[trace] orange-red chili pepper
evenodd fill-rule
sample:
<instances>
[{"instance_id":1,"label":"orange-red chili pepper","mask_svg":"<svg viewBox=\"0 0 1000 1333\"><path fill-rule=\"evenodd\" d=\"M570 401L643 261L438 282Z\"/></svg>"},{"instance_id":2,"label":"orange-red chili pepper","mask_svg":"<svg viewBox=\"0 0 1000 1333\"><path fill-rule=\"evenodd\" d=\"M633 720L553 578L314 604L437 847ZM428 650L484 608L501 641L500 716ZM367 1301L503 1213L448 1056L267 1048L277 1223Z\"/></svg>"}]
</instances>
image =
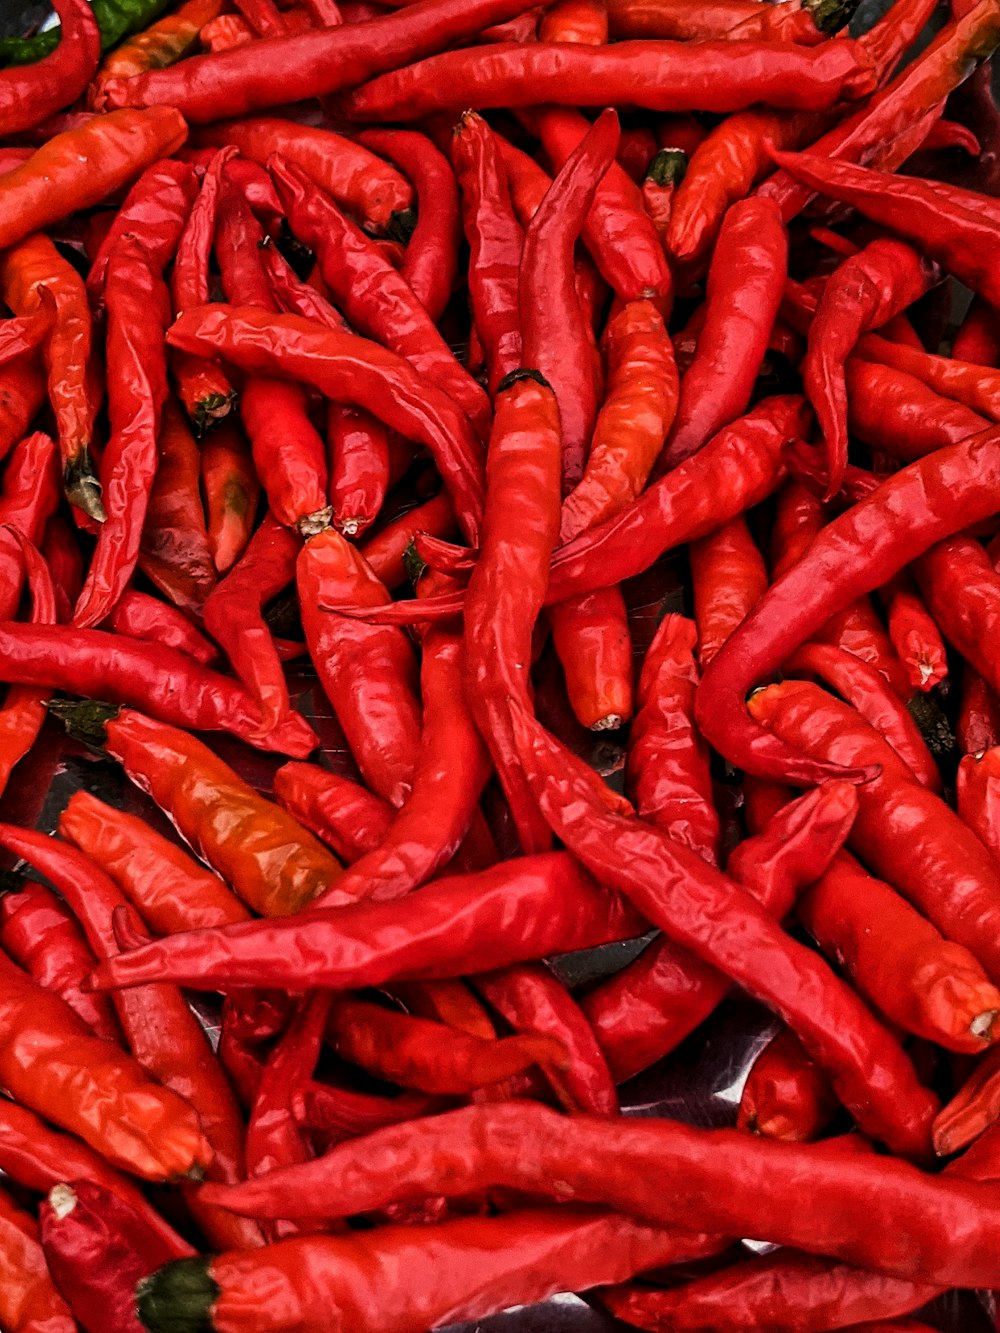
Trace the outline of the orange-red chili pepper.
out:
<instances>
[{"instance_id":1,"label":"orange-red chili pepper","mask_svg":"<svg viewBox=\"0 0 1000 1333\"><path fill-rule=\"evenodd\" d=\"M254 465L250 444L238 423L231 418L216 425L201 445L201 482L204 499L208 539L214 565L218 574L225 575L243 554L251 538L255 525L261 487Z\"/></svg>"},{"instance_id":2,"label":"orange-red chili pepper","mask_svg":"<svg viewBox=\"0 0 1000 1333\"><path fill-rule=\"evenodd\" d=\"M768 580L765 564L743 517L739 516L721 527L715 533L691 544L690 555L696 623L698 627L698 654L701 667L705 667L766 591Z\"/></svg>"},{"instance_id":3,"label":"orange-red chili pepper","mask_svg":"<svg viewBox=\"0 0 1000 1333\"><path fill-rule=\"evenodd\" d=\"M606 0L560 0L547 8L538 27L538 39L547 42L575 42L591 45L601 45L607 42L609 33L609 15Z\"/></svg>"},{"instance_id":4,"label":"orange-red chili pepper","mask_svg":"<svg viewBox=\"0 0 1000 1333\"><path fill-rule=\"evenodd\" d=\"M186 0L173 12L143 30L128 37L104 57L88 90L88 106L95 111L104 110L104 87L109 79L134 77L151 69L165 68L183 58L197 42L203 29L219 17L226 6L226 0Z\"/></svg>"},{"instance_id":5,"label":"orange-red chili pepper","mask_svg":"<svg viewBox=\"0 0 1000 1333\"><path fill-rule=\"evenodd\" d=\"M391 825L394 810L388 803L359 785L315 765L292 762L285 765L274 775L273 795L299 822L331 846L344 865L352 865L368 853L375 851L383 841Z\"/></svg>"},{"instance_id":6,"label":"orange-red chili pepper","mask_svg":"<svg viewBox=\"0 0 1000 1333\"><path fill-rule=\"evenodd\" d=\"M989 553L971 537L957 535L935 545L913 564L913 570L930 614L946 639L954 645L981 676L996 688L1000 681L1000 670L990 646L993 635L992 627L1000 602L1000 576L995 573Z\"/></svg>"}]
</instances>

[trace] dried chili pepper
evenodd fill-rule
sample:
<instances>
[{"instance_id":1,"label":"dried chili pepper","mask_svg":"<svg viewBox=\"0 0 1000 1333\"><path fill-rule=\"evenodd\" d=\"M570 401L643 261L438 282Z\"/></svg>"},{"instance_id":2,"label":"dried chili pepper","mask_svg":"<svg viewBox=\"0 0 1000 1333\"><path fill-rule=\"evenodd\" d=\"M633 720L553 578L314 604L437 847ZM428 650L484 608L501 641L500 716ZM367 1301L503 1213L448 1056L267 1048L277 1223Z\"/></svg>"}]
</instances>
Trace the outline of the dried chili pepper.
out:
<instances>
[{"instance_id":1,"label":"dried chili pepper","mask_svg":"<svg viewBox=\"0 0 1000 1333\"><path fill-rule=\"evenodd\" d=\"M852 358L845 366L848 401L848 425L851 433L860 440L902 462L910 462L948 444L957 442L988 428L990 422L964 405L938 395L914 377L902 372Z\"/></svg>"},{"instance_id":2,"label":"dried chili pepper","mask_svg":"<svg viewBox=\"0 0 1000 1333\"><path fill-rule=\"evenodd\" d=\"M144 593L127 588L108 621L110 628L127 636L146 639L177 649L205 665L210 665L218 661L218 651L184 614L171 605Z\"/></svg>"},{"instance_id":3,"label":"dried chili pepper","mask_svg":"<svg viewBox=\"0 0 1000 1333\"><path fill-rule=\"evenodd\" d=\"M910 581L902 575L897 575L880 590L880 596L886 608L889 633L897 653L907 670L911 685L922 692L927 692L947 678L948 667L944 643L938 627Z\"/></svg>"},{"instance_id":4,"label":"dried chili pepper","mask_svg":"<svg viewBox=\"0 0 1000 1333\"><path fill-rule=\"evenodd\" d=\"M203 29L220 15L225 7L225 0L184 0L177 10L123 42L102 60L88 92L88 106L94 110L103 110L103 87L109 79L133 77L149 70L170 66L185 56L198 40Z\"/></svg>"},{"instance_id":5,"label":"dried chili pepper","mask_svg":"<svg viewBox=\"0 0 1000 1333\"><path fill-rule=\"evenodd\" d=\"M682 149L666 147L659 150L650 162L641 182L641 186L644 205L658 233L664 241L668 231L676 192L685 175L688 158Z\"/></svg>"},{"instance_id":6,"label":"dried chili pepper","mask_svg":"<svg viewBox=\"0 0 1000 1333\"><path fill-rule=\"evenodd\" d=\"M158 933L169 934L183 930L223 925L248 920L250 915L221 879L135 816L107 805L86 791L76 791L59 817L59 833L105 870Z\"/></svg>"},{"instance_id":7,"label":"dried chili pepper","mask_svg":"<svg viewBox=\"0 0 1000 1333\"><path fill-rule=\"evenodd\" d=\"M705 4L672 0L610 0L607 7L610 35L616 39L644 38L696 40L700 41L732 37L815 43L842 27L850 13L838 5L806 4L788 6L789 13L758 13L756 5L732 0Z\"/></svg>"},{"instance_id":8,"label":"dried chili pepper","mask_svg":"<svg viewBox=\"0 0 1000 1333\"><path fill-rule=\"evenodd\" d=\"M0 75L0 136L9 137L32 128L63 107L72 103L83 93L96 69L100 55L101 41L97 19L87 0L54 0L53 7L60 20L60 40L55 50L37 62L20 69L5 69Z\"/></svg>"},{"instance_id":9,"label":"dried chili pepper","mask_svg":"<svg viewBox=\"0 0 1000 1333\"><path fill-rule=\"evenodd\" d=\"M24 438L46 396L46 377L39 360L33 355L28 354L16 358L0 367L0 458L5 457L16 443Z\"/></svg>"},{"instance_id":10,"label":"dried chili pepper","mask_svg":"<svg viewBox=\"0 0 1000 1333\"><path fill-rule=\"evenodd\" d=\"M784 1027L756 1057L743 1088L738 1112L737 1127L770 1138L791 1142L808 1142L820 1137L835 1116L837 1104L827 1082L791 1031Z\"/></svg>"},{"instance_id":11,"label":"dried chili pepper","mask_svg":"<svg viewBox=\"0 0 1000 1333\"><path fill-rule=\"evenodd\" d=\"M312 764L292 763L283 766L274 776L273 795L297 820L329 845L346 865L352 865L380 846L389 830L393 815L392 806L359 785Z\"/></svg>"},{"instance_id":12,"label":"dried chili pepper","mask_svg":"<svg viewBox=\"0 0 1000 1333\"><path fill-rule=\"evenodd\" d=\"M221 575L226 574L243 554L250 540L255 524L261 488L254 466L250 445L238 424L231 419L222 422L211 431L201 446L201 477L209 542L216 571Z\"/></svg>"},{"instance_id":13,"label":"dried chili pepper","mask_svg":"<svg viewBox=\"0 0 1000 1333\"><path fill-rule=\"evenodd\" d=\"M731 520L709 536L691 544L690 557L694 597L695 618L698 626L698 658L702 669L713 658L731 634L746 617L766 590L769 582L764 561L750 533L744 516Z\"/></svg>"},{"instance_id":14,"label":"dried chili pepper","mask_svg":"<svg viewBox=\"0 0 1000 1333\"><path fill-rule=\"evenodd\" d=\"M33 1333L37 1329L48 1333L74 1333L76 1326L72 1313L53 1283L34 1217L17 1206L6 1190L0 1192L0 1316L13 1333Z\"/></svg>"}]
</instances>

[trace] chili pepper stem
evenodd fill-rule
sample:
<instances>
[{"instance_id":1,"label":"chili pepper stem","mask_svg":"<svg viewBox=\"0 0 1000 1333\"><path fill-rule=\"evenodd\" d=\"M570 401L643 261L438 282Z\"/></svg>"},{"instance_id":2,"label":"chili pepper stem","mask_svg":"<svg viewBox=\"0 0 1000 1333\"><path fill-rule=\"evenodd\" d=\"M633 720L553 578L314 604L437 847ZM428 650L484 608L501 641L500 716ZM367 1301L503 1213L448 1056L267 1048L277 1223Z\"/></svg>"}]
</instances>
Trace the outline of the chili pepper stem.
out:
<instances>
[{"instance_id":1,"label":"chili pepper stem","mask_svg":"<svg viewBox=\"0 0 1000 1333\"><path fill-rule=\"evenodd\" d=\"M990 1010L977 1015L970 1024L970 1032L974 1036L987 1040L991 1037L993 1025L996 1020L998 1011Z\"/></svg>"},{"instance_id":2,"label":"chili pepper stem","mask_svg":"<svg viewBox=\"0 0 1000 1333\"><path fill-rule=\"evenodd\" d=\"M95 521L101 523L106 521L107 515L102 502L102 490L101 485L93 469L93 465L87 448L83 447L76 456L67 462L64 473L64 486L67 499Z\"/></svg>"},{"instance_id":3,"label":"chili pepper stem","mask_svg":"<svg viewBox=\"0 0 1000 1333\"><path fill-rule=\"evenodd\" d=\"M611 713L600 719L591 726L590 730L596 732L615 730L619 728L623 725L625 720L621 714Z\"/></svg>"},{"instance_id":4,"label":"chili pepper stem","mask_svg":"<svg viewBox=\"0 0 1000 1333\"><path fill-rule=\"evenodd\" d=\"M301 536L306 540L317 535L330 527L333 515L333 506L326 506L299 519L295 525Z\"/></svg>"},{"instance_id":5,"label":"chili pepper stem","mask_svg":"<svg viewBox=\"0 0 1000 1333\"><path fill-rule=\"evenodd\" d=\"M417 213L412 207L407 209L397 210L392 213L386 230L387 237L404 245L408 244L417 223Z\"/></svg>"},{"instance_id":6,"label":"chili pepper stem","mask_svg":"<svg viewBox=\"0 0 1000 1333\"><path fill-rule=\"evenodd\" d=\"M197 1257L166 1265L137 1285L136 1304L141 1322L153 1333L202 1333L211 1328L210 1312L221 1292L209 1271L210 1261L209 1257Z\"/></svg>"},{"instance_id":7,"label":"chili pepper stem","mask_svg":"<svg viewBox=\"0 0 1000 1333\"><path fill-rule=\"evenodd\" d=\"M95 701L73 701L65 699L52 699L46 704L47 710L62 721L70 737L92 748L103 749L106 739L106 726L120 711L118 706Z\"/></svg>"},{"instance_id":8,"label":"chili pepper stem","mask_svg":"<svg viewBox=\"0 0 1000 1333\"><path fill-rule=\"evenodd\" d=\"M859 4L859 0L803 0L803 8L808 10L818 31L831 36L849 24Z\"/></svg>"},{"instance_id":9,"label":"chili pepper stem","mask_svg":"<svg viewBox=\"0 0 1000 1333\"><path fill-rule=\"evenodd\" d=\"M58 1184L51 1189L48 1196L48 1202L51 1207L56 1218L61 1221L71 1214L75 1210L77 1203L77 1195L69 1184Z\"/></svg>"},{"instance_id":10,"label":"chili pepper stem","mask_svg":"<svg viewBox=\"0 0 1000 1333\"><path fill-rule=\"evenodd\" d=\"M228 394L217 393L209 395L199 401L195 409L192 420L196 435L200 437L228 415L235 405L237 397L235 391Z\"/></svg>"}]
</instances>

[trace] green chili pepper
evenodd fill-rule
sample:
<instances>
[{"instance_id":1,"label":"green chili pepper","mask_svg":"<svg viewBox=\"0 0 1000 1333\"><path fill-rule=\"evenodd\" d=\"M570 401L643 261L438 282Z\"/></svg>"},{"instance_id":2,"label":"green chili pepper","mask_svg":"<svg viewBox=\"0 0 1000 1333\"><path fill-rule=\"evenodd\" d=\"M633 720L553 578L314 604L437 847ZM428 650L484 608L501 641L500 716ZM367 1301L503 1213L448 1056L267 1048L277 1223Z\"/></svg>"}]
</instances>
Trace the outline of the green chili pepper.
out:
<instances>
[{"instance_id":1,"label":"green chili pepper","mask_svg":"<svg viewBox=\"0 0 1000 1333\"><path fill-rule=\"evenodd\" d=\"M116 45L123 37L147 27L167 6L170 0L92 0L92 7L101 32L102 51ZM29 38L7 38L0 41L0 65L19 65L37 61L55 49L59 39L60 30L58 26Z\"/></svg>"}]
</instances>

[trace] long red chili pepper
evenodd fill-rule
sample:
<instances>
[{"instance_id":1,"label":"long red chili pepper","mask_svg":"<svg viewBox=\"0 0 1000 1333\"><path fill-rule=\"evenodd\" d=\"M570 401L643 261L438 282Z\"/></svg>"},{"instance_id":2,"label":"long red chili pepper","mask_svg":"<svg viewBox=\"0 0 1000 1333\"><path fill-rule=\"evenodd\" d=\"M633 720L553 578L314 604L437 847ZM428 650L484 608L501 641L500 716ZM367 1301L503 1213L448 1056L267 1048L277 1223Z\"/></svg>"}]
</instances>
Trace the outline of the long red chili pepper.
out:
<instances>
[{"instance_id":1,"label":"long red chili pepper","mask_svg":"<svg viewBox=\"0 0 1000 1333\"><path fill-rule=\"evenodd\" d=\"M962 403L989 420L997 420L1000 415L1000 377L971 362L934 355L923 350L870 333L861 340L858 352L865 358L912 374L938 393Z\"/></svg>"},{"instance_id":2,"label":"long red chili pepper","mask_svg":"<svg viewBox=\"0 0 1000 1333\"><path fill-rule=\"evenodd\" d=\"M986 550L972 538L958 535L934 546L914 564L913 569L928 609L945 638L960 650L962 656L994 687L1000 682L1000 670L991 650L992 624L1000 604L1000 579Z\"/></svg>"},{"instance_id":3,"label":"long red chili pepper","mask_svg":"<svg viewBox=\"0 0 1000 1333\"><path fill-rule=\"evenodd\" d=\"M61 108L74 102L83 93L96 69L100 55L101 37L96 17L86 0L58 0L53 7L60 20L60 41L54 52L32 65L5 69L0 77L0 134L9 137L34 127Z\"/></svg>"},{"instance_id":4,"label":"long red chili pepper","mask_svg":"<svg viewBox=\"0 0 1000 1333\"><path fill-rule=\"evenodd\" d=\"M218 650L195 626L184 614L171 605L145 593L128 588L120 600L108 623L116 631L131 637L148 639L182 651L205 665L210 665L218 661Z\"/></svg>"},{"instance_id":5,"label":"long red chili pepper","mask_svg":"<svg viewBox=\"0 0 1000 1333\"><path fill-rule=\"evenodd\" d=\"M109 79L134 77L151 69L167 67L182 58L199 39L202 30L217 19L226 7L225 0L183 0L177 10L129 37L104 57L88 91L88 106L94 110L103 110L103 87Z\"/></svg>"},{"instance_id":6,"label":"long red chili pepper","mask_svg":"<svg viewBox=\"0 0 1000 1333\"><path fill-rule=\"evenodd\" d=\"M846 364L845 371L848 399L848 424L851 434L873 448L882 450L898 461L910 462L950 443L955 443L988 428L989 421L966 406L943 397L909 374L851 357Z\"/></svg>"},{"instance_id":7,"label":"long red chili pepper","mask_svg":"<svg viewBox=\"0 0 1000 1333\"><path fill-rule=\"evenodd\" d=\"M838 5L790 5L788 14L757 13L756 4L730 0L719 0L706 4L672 0L611 0L607 7L610 34L616 39L631 38L668 38L692 40L708 40L725 37L762 39L816 43L842 26L848 16Z\"/></svg>"},{"instance_id":8,"label":"long red chili pepper","mask_svg":"<svg viewBox=\"0 0 1000 1333\"><path fill-rule=\"evenodd\" d=\"M765 1137L791 1142L808 1142L820 1137L835 1116L836 1102L825 1079L794 1035L786 1028L780 1031L759 1054L750 1070L741 1095L737 1126Z\"/></svg>"},{"instance_id":9,"label":"long red chili pepper","mask_svg":"<svg viewBox=\"0 0 1000 1333\"><path fill-rule=\"evenodd\" d=\"M567 695L574 713L582 725L596 731L615 730L630 718L633 710L632 646L624 597L618 588L607 588L550 607L548 614L555 649L563 665Z\"/></svg>"}]
</instances>

